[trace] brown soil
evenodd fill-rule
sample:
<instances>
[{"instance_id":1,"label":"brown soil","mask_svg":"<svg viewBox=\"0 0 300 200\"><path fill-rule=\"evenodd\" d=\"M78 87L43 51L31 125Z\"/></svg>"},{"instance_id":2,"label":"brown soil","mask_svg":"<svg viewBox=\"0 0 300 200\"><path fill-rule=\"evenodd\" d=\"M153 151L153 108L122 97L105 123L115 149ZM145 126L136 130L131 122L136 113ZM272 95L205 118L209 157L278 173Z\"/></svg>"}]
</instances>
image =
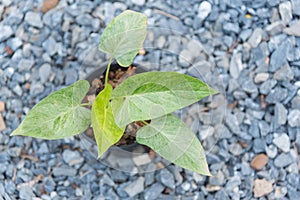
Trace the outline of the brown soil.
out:
<instances>
[{"instance_id":1,"label":"brown soil","mask_svg":"<svg viewBox=\"0 0 300 200\"><path fill-rule=\"evenodd\" d=\"M121 67L117 64L112 64L111 69L109 73L109 78L108 83L114 88L124 81L127 78L136 74L136 67L134 66L130 66L127 68ZM135 143L136 139L136 133L144 124L140 122L134 122L127 125L124 134L120 140L115 145L119 146L128 145ZM104 89L105 75L106 71L104 71L104 72L100 77L93 80L90 88L83 102L86 102L93 103L93 102L98 94ZM94 141L95 141L95 139L92 127L90 127L86 130L85 135L87 136Z\"/></svg>"}]
</instances>

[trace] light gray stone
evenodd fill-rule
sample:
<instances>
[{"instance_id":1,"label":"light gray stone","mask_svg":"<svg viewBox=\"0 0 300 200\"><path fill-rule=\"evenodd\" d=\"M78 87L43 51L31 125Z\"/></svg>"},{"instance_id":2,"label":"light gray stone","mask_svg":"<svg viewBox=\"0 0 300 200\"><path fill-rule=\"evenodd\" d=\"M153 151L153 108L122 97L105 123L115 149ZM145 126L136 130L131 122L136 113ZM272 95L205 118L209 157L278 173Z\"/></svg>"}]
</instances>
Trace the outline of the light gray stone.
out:
<instances>
[{"instance_id":1,"label":"light gray stone","mask_svg":"<svg viewBox=\"0 0 300 200\"><path fill-rule=\"evenodd\" d=\"M290 140L287 134L282 134L278 136L273 139L273 143L280 149L284 152L286 152L286 153L290 151Z\"/></svg>"},{"instance_id":2,"label":"light gray stone","mask_svg":"<svg viewBox=\"0 0 300 200\"><path fill-rule=\"evenodd\" d=\"M284 32L288 34L289 35L293 35L299 37L300 37L300 20L298 20L289 27L284 29Z\"/></svg>"},{"instance_id":3,"label":"light gray stone","mask_svg":"<svg viewBox=\"0 0 300 200\"><path fill-rule=\"evenodd\" d=\"M64 149L63 156L62 154L64 160L67 164L71 166L73 165L80 164L84 161L83 157L81 157L80 153L77 151L71 151L70 149L66 149L65 151Z\"/></svg>"},{"instance_id":4,"label":"light gray stone","mask_svg":"<svg viewBox=\"0 0 300 200\"><path fill-rule=\"evenodd\" d=\"M45 41L44 41L42 45L46 52L51 56L52 56L57 52L57 48L56 41L52 38L54 37L50 37Z\"/></svg>"},{"instance_id":5,"label":"light gray stone","mask_svg":"<svg viewBox=\"0 0 300 200\"><path fill-rule=\"evenodd\" d=\"M278 128L280 126L285 124L287 119L287 111L284 106L280 103L276 103L275 108L275 127Z\"/></svg>"},{"instance_id":6,"label":"light gray stone","mask_svg":"<svg viewBox=\"0 0 300 200\"><path fill-rule=\"evenodd\" d=\"M41 19L41 16L37 13L29 11L29 12L26 13L25 18L25 22L26 22L30 25L38 28L42 28L43 27L43 23Z\"/></svg>"},{"instance_id":7,"label":"light gray stone","mask_svg":"<svg viewBox=\"0 0 300 200\"><path fill-rule=\"evenodd\" d=\"M248 38L248 43L250 44L252 48L256 48L260 43L262 39L263 31L261 28L256 28L253 32L249 39Z\"/></svg>"},{"instance_id":8,"label":"light gray stone","mask_svg":"<svg viewBox=\"0 0 300 200\"><path fill-rule=\"evenodd\" d=\"M125 187L124 191L128 194L131 198L140 193L144 190L144 183L145 179L144 177L140 177Z\"/></svg>"},{"instance_id":9,"label":"light gray stone","mask_svg":"<svg viewBox=\"0 0 300 200\"><path fill-rule=\"evenodd\" d=\"M138 166L144 165L149 163L151 162L151 158L150 158L149 154L142 154L140 155L134 156L133 159L134 163Z\"/></svg>"},{"instance_id":10,"label":"light gray stone","mask_svg":"<svg viewBox=\"0 0 300 200\"><path fill-rule=\"evenodd\" d=\"M288 24L292 18L292 5L290 1L288 1L281 3L279 6L279 11L281 18L284 23Z\"/></svg>"},{"instance_id":11,"label":"light gray stone","mask_svg":"<svg viewBox=\"0 0 300 200\"><path fill-rule=\"evenodd\" d=\"M49 77L51 74L51 68L50 64L46 63L42 65L39 69L39 75L41 83L45 83L47 82Z\"/></svg>"},{"instance_id":12,"label":"light gray stone","mask_svg":"<svg viewBox=\"0 0 300 200\"><path fill-rule=\"evenodd\" d=\"M289 81L294 79L294 74L289 65L290 64L286 64L284 65L278 70L274 73L273 77L275 80L284 81Z\"/></svg>"},{"instance_id":13,"label":"light gray stone","mask_svg":"<svg viewBox=\"0 0 300 200\"><path fill-rule=\"evenodd\" d=\"M4 26L0 25L0 42L1 42L9 38L13 33L13 31L11 27L9 26Z\"/></svg>"},{"instance_id":14,"label":"light gray stone","mask_svg":"<svg viewBox=\"0 0 300 200\"><path fill-rule=\"evenodd\" d=\"M288 118L288 122L291 127L300 127L300 110L294 109L295 110L291 110L289 113Z\"/></svg>"},{"instance_id":15,"label":"light gray stone","mask_svg":"<svg viewBox=\"0 0 300 200\"><path fill-rule=\"evenodd\" d=\"M144 196L143 194L145 200L154 200L158 198L164 189L164 186L163 185L159 183L156 183L152 185L149 189L144 192Z\"/></svg>"},{"instance_id":16,"label":"light gray stone","mask_svg":"<svg viewBox=\"0 0 300 200\"><path fill-rule=\"evenodd\" d=\"M234 53L231 59L230 64L230 70L229 68L230 74L231 76L236 79L239 77L240 73L243 69L242 58L242 54L240 53Z\"/></svg>"},{"instance_id":17,"label":"light gray stone","mask_svg":"<svg viewBox=\"0 0 300 200\"><path fill-rule=\"evenodd\" d=\"M23 71L29 71L32 67L34 65L34 61L30 59L21 59L18 64L18 71L22 72Z\"/></svg>"},{"instance_id":18,"label":"light gray stone","mask_svg":"<svg viewBox=\"0 0 300 200\"><path fill-rule=\"evenodd\" d=\"M269 74L267 73L259 73L255 76L254 81L254 82L258 84L259 83L265 82L269 77Z\"/></svg>"},{"instance_id":19,"label":"light gray stone","mask_svg":"<svg viewBox=\"0 0 300 200\"><path fill-rule=\"evenodd\" d=\"M273 158L272 159L276 157L278 152L277 147L271 144L272 145L266 146L266 150L265 148L267 154L269 158Z\"/></svg>"},{"instance_id":20,"label":"light gray stone","mask_svg":"<svg viewBox=\"0 0 300 200\"><path fill-rule=\"evenodd\" d=\"M212 8L211 4L207 1L204 1L200 3L198 10L198 15L197 15L200 19L201 21L205 19L211 12Z\"/></svg>"},{"instance_id":21,"label":"light gray stone","mask_svg":"<svg viewBox=\"0 0 300 200\"><path fill-rule=\"evenodd\" d=\"M132 3L139 6L143 6L145 4L145 0L131 0Z\"/></svg>"}]
</instances>

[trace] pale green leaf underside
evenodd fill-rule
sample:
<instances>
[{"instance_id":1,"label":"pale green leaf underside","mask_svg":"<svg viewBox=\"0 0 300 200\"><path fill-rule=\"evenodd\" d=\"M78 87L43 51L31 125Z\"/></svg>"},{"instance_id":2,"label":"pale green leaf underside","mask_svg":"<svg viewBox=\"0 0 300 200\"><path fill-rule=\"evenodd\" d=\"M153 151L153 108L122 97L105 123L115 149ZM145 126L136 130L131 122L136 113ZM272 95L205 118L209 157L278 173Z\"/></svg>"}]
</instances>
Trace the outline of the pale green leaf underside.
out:
<instances>
[{"instance_id":1,"label":"pale green leaf underside","mask_svg":"<svg viewBox=\"0 0 300 200\"><path fill-rule=\"evenodd\" d=\"M145 126L138 130L136 139L138 143L143 144L148 146L163 157L173 163L179 166L204 175L210 175L210 174L206 160L205 153L199 141L192 131L180 120L172 114L169 114L158 118L153 119L149 125Z\"/></svg>"},{"instance_id":2,"label":"pale green leaf underside","mask_svg":"<svg viewBox=\"0 0 300 200\"><path fill-rule=\"evenodd\" d=\"M132 62L139 50L142 46L146 36L146 30L147 16L143 14L130 10L126 10L118 16L113 19L107 26L101 36L100 43L98 47L103 52L111 54L111 56L115 58L120 65L124 67L129 66Z\"/></svg>"},{"instance_id":3,"label":"pale green leaf underside","mask_svg":"<svg viewBox=\"0 0 300 200\"><path fill-rule=\"evenodd\" d=\"M112 94L112 109L118 125L123 126L133 121L146 120L156 118L175 111L196 102L205 97L215 93L217 93L201 81L195 78L182 74L174 72L146 72L130 77L123 82L119 86L115 88Z\"/></svg>"},{"instance_id":4,"label":"pale green leaf underside","mask_svg":"<svg viewBox=\"0 0 300 200\"><path fill-rule=\"evenodd\" d=\"M92 125L98 148L98 157L99 157L111 146L120 140L124 132L125 128L120 128L116 125L114 117L112 113L111 105L109 102L109 100L111 96L112 90L112 86L108 84L107 85L104 89L97 97L93 104L92 109Z\"/></svg>"},{"instance_id":5,"label":"pale green leaf underside","mask_svg":"<svg viewBox=\"0 0 300 200\"><path fill-rule=\"evenodd\" d=\"M89 125L91 120L90 115L90 111L86 108L80 106L81 101L85 96L90 86L88 82L84 80L80 80L69 86L53 93L48 96L41 101L36 105L31 110L19 126L11 135L20 135L46 139L59 139L72 136L80 133L87 129Z\"/></svg>"}]
</instances>

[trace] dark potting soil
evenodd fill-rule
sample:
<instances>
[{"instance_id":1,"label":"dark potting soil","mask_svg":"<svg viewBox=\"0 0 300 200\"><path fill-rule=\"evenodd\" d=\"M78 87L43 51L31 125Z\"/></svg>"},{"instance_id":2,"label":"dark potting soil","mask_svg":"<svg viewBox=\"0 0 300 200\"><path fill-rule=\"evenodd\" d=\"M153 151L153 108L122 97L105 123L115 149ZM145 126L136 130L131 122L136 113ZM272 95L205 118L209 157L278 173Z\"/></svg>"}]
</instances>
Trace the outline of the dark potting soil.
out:
<instances>
[{"instance_id":1,"label":"dark potting soil","mask_svg":"<svg viewBox=\"0 0 300 200\"><path fill-rule=\"evenodd\" d=\"M127 78L136 74L136 67L132 65L126 68L122 67L115 63L111 64L111 69L109 73L109 78L108 82L111 86L112 84L113 89L120 84ZM141 122L134 122L127 125L127 126L124 133L122 137L115 145L119 146L128 145L135 143L136 139L136 133L138 129L145 125ZM105 75L106 71L104 71L102 75L100 77L96 78L92 81L91 86L83 102L86 102L93 103L96 97L104 88L105 79ZM89 127L85 132L84 134L92 140L95 141L94 133L92 127Z\"/></svg>"}]
</instances>

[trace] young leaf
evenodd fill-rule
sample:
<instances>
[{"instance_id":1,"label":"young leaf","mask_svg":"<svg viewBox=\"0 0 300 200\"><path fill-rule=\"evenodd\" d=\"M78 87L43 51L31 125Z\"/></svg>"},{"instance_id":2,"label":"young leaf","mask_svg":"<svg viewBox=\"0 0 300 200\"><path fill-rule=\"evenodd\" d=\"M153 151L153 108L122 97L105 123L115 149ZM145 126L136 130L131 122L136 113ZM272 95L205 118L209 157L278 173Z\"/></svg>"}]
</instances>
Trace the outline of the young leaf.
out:
<instances>
[{"instance_id":1,"label":"young leaf","mask_svg":"<svg viewBox=\"0 0 300 200\"><path fill-rule=\"evenodd\" d=\"M170 114L151 120L151 123L145 126L138 130L136 138L137 142L148 146L163 157L168 160L179 166L204 175L210 175L210 174L206 160L205 153L199 141L192 131L180 120L172 114Z\"/></svg>"},{"instance_id":2,"label":"young leaf","mask_svg":"<svg viewBox=\"0 0 300 200\"><path fill-rule=\"evenodd\" d=\"M117 87L114 90L112 96L112 108L116 121L119 126L124 126L133 121L146 120L156 118L175 111L196 102L205 97L215 93L217 93L201 81L192 77L174 72L146 72L128 78Z\"/></svg>"},{"instance_id":3,"label":"young leaf","mask_svg":"<svg viewBox=\"0 0 300 200\"><path fill-rule=\"evenodd\" d=\"M101 36L100 43L98 47L103 52L111 54L112 58L113 56L121 66L126 67L130 65L135 57L139 50L142 46L146 36L146 30L147 16L143 14L130 10L126 10L118 16L113 19L108 25L105 29Z\"/></svg>"},{"instance_id":4,"label":"young leaf","mask_svg":"<svg viewBox=\"0 0 300 200\"><path fill-rule=\"evenodd\" d=\"M89 83L84 80L80 80L69 86L53 93L45 98L32 108L20 125L11 135L20 135L46 139L59 139L72 136L80 133L87 129L89 125L91 120L90 115L90 110L79 105L87 92L89 88Z\"/></svg>"},{"instance_id":5,"label":"young leaf","mask_svg":"<svg viewBox=\"0 0 300 200\"><path fill-rule=\"evenodd\" d=\"M104 89L97 97L93 104L92 109L92 125L98 148L98 158L111 146L120 140L124 132L125 128L119 128L116 124L114 119L109 101L112 91L112 86L108 84L107 85Z\"/></svg>"}]
</instances>

